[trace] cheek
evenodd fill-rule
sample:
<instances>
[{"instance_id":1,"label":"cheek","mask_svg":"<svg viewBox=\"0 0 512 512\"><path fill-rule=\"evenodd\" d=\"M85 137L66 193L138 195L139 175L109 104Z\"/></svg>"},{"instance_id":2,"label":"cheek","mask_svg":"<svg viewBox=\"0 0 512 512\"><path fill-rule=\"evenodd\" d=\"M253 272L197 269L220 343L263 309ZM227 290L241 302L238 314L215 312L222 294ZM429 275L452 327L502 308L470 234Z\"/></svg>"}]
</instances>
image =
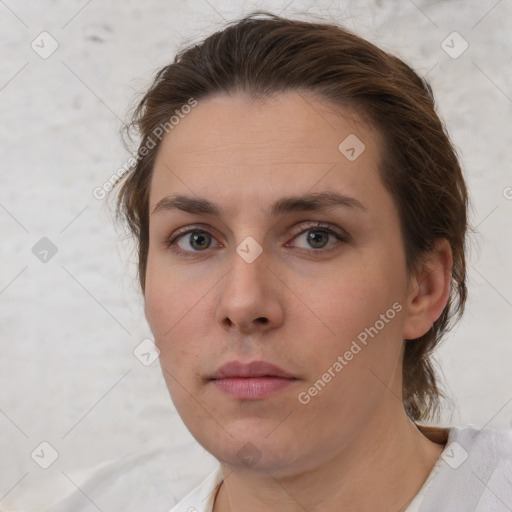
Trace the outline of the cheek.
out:
<instances>
[{"instance_id":1,"label":"cheek","mask_svg":"<svg viewBox=\"0 0 512 512\"><path fill-rule=\"evenodd\" d=\"M330 281L327 288L323 288L322 293L323 299L319 294L318 301L324 301L320 310L324 312L325 323L340 337L346 340L353 338L380 320L382 315L389 321L385 323L387 332L393 327L394 331L398 332L397 309L404 309L398 306L392 307L396 303L403 306L405 286L405 274L396 268L394 272L387 269L381 262L377 262L373 265L368 264L362 266L363 270L347 267L346 271L338 273L337 278ZM378 327L382 325L379 321Z\"/></svg>"},{"instance_id":2,"label":"cheek","mask_svg":"<svg viewBox=\"0 0 512 512\"><path fill-rule=\"evenodd\" d=\"M166 255L150 246L146 271L145 304L146 317L154 335L156 343L162 343L163 340L173 336L180 327L180 319L186 316L187 312L191 311L194 301L197 302L197 295L200 290L186 282L185 278L171 266Z\"/></svg>"},{"instance_id":3,"label":"cheek","mask_svg":"<svg viewBox=\"0 0 512 512\"><path fill-rule=\"evenodd\" d=\"M386 380L394 370L402 342L401 336L403 325L403 320L406 274L399 257L385 258L381 252L381 258L358 260L359 270L347 263L343 270L336 273L336 279L332 279L314 293L309 292L308 298L323 323L315 326L305 318L299 330L305 333L310 333L309 340L321 340L322 351L317 343L309 344L302 356L311 363L312 371L308 376L314 381L329 371L345 377L333 379L344 388L341 394L352 396L355 400L357 395L378 383L377 375ZM341 367L337 365L338 372L331 367L338 361L338 356L342 356ZM314 326L317 331L316 336L312 331Z\"/></svg>"},{"instance_id":4,"label":"cheek","mask_svg":"<svg viewBox=\"0 0 512 512\"><path fill-rule=\"evenodd\" d=\"M145 301L146 318L153 334L155 344L160 352L159 360L163 376L172 400L177 410L186 412L190 406L189 393L183 393L184 388L195 395L192 385L190 368L195 368L197 355L197 351L190 339L190 329L186 329L186 304L189 302L185 290L181 289L179 294L173 293L173 287L160 276L154 276L148 271L146 284ZM188 375L185 369L189 369Z\"/></svg>"},{"instance_id":5,"label":"cheek","mask_svg":"<svg viewBox=\"0 0 512 512\"><path fill-rule=\"evenodd\" d=\"M302 346L301 358L311 367L300 398L304 408L304 421L314 426L320 417L330 417L333 421L321 427L334 436L341 425L348 429L358 427L377 406L388 391L395 374L402 344L401 333L403 318L400 287L390 287L388 276L382 272L367 271L363 280L360 274L348 273L324 290L325 294L318 294L311 299L316 302L320 317L330 330L322 329L326 336L314 332L311 319L307 320L298 328L310 342ZM347 417L352 418L352 427L345 422ZM400 390L396 389L394 393L399 394Z\"/></svg>"},{"instance_id":6,"label":"cheek","mask_svg":"<svg viewBox=\"0 0 512 512\"><path fill-rule=\"evenodd\" d=\"M197 300L197 293L191 288L182 283L180 277L163 264L150 257L146 274L145 301L146 318L153 334L155 343L161 353L160 358L168 364L173 361L183 360L188 355L186 350L187 344L182 332L188 316L193 309L193 305Z\"/></svg>"},{"instance_id":7,"label":"cheek","mask_svg":"<svg viewBox=\"0 0 512 512\"><path fill-rule=\"evenodd\" d=\"M207 348L211 354L214 347L210 345L212 341L211 321L205 321L212 318L212 294L207 293L213 288L210 281L198 279L193 282L182 273L171 267L165 259L157 256L149 259L146 275L145 306L146 318L153 334L155 344L160 351L160 363L172 397L179 395L179 384L185 385L191 391L199 385L198 368L203 368L201 361Z\"/></svg>"}]
</instances>

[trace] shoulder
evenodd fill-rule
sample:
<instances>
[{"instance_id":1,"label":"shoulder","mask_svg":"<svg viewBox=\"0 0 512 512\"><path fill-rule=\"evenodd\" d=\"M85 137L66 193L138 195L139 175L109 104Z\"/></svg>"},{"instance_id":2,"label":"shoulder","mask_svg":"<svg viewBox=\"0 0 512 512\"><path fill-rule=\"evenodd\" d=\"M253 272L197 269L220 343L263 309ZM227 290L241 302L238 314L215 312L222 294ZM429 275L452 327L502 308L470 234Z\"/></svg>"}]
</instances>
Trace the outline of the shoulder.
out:
<instances>
[{"instance_id":1,"label":"shoulder","mask_svg":"<svg viewBox=\"0 0 512 512\"><path fill-rule=\"evenodd\" d=\"M169 448L158 442L153 445L146 446L142 451L129 453L122 457L106 461L94 467L71 471L66 471L66 489L72 487L66 496L56 496L57 501L45 512L96 512L100 509L105 511L110 510L156 510L167 511L204 478L204 474L218 465L216 460L193 443L186 443L176 448Z\"/></svg>"},{"instance_id":2,"label":"shoulder","mask_svg":"<svg viewBox=\"0 0 512 512\"><path fill-rule=\"evenodd\" d=\"M508 511L512 510L512 428L500 429L489 427L481 428L471 425L466 427L451 427L448 431L448 439L445 447L431 474L431 483L420 510L422 512L444 510L480 512L492 510L493 512Z\"/></svg>"},{"instance_id":3,"label":"shoulder","mask_svg":"<svg viewBox=\"0 0 512 512\"><path fill-rule=\"evenodd\" d=\"M203 481L172 508L170 512L211 512L215 495L218 487L222 481L223 477L220 466L218 466L205 477Z\"/></svg>"}]
</instances>

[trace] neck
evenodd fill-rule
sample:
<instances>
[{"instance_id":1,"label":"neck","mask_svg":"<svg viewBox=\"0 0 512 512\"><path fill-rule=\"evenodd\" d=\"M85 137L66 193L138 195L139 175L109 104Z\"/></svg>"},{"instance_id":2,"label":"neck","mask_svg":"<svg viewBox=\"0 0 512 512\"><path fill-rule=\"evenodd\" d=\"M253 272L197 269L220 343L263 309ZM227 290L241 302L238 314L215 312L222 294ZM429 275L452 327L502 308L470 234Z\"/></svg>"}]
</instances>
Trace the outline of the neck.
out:
<instances>
[{"instance_id":1,"label":"neck","mask_svg":"<svg viewBox=\"0 0 512 512\"><path fill-rule=\"evenodd\" d=\"M218 491L212 512L256 512L274 510L285 512L335 512L346 512L384 510L403 511L421 488L444 447L430 440L407 417L400 404L400 408L387 409L386 420L376 413L377 424L371 422L363 429L339 452L333 452L331 458L312 470L276 477L269 472L249 472L221 464L224 480Z\"/></svg>"}]
</instances>

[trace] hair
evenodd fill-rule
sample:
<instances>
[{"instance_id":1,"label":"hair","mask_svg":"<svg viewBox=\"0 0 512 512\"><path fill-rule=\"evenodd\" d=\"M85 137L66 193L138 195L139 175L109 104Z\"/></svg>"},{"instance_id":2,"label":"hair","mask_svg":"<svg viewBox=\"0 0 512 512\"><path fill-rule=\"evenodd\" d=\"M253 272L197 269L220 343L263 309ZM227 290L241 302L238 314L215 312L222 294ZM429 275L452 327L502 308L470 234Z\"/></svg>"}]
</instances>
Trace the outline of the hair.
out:
<instances>
[{"instance_id":1,"label":"hair","mask_svg":"<svg viewBox=\"0 0 512 512\"><path fill-rule=\"evenodd\" d=\"M403 405L408 417L415 421L438 417L440 400L444 395L438 386L432 353L445 333L462 315L467 294L465 252L468 199L467 190L455 150L436 111L430 86L404 62L340 26L326 22L315 23L288 19L263 11L256 11L195 44L191 44L178 52L173 62L158 71L151 85L133 111L130 123L124 127L126 135L135 129L140 141L136 160L123 177L116 204L116 215L125 221L137 244L139 283L144 294L149 240L149 196L153 165L161 140L156 134L173 127L171 118L186 105L216 94L234 95L241 92L251 98L262 99L287 91L304 91L328 101L331 106L350 107L370 121L383 138L379 171L384 184L392 196L398 209L408 272L413 273L438 239L446 238L451 246L453 261L449 298L444 310L428 332L415 340L406 340L403 361Z\"/></svg>"}]
</instances>

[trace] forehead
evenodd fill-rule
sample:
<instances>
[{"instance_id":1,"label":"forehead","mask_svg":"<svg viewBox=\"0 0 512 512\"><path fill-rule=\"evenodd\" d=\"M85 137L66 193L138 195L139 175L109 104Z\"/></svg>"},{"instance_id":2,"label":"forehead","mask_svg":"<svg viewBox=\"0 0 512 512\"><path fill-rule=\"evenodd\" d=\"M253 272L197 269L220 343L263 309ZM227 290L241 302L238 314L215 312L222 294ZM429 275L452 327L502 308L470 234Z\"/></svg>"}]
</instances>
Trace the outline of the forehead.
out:
<instances>
[{"instance_id":1,"label":"forehead","mask_svg":"<svg viewBox=\"0 0 512 512\"><path fill-rule=\"evenodd\" d=\"M317 182L322 189L343 185L343 192L348 192L363 181L379 180L378 170L380 159L380 136L355 110L337 106L304 93L290 91L259 101L244 95L216 95L200 101L163 139L155 162L150 201L153 207L169 187L202 195L214 191L220 195L235 191L249 194L257 188L266 187L269 193L280 188L292 193L301 193L314 188Z\"/></svg>"},{"instance_id":2,"label":"forehead","mask_svg":"<svg viewBox=\"0 0 512 512\"><path fill-rule=\"evenodd\" d=\"M188 114L182 116L178 123L164 138L162 146L176 151L177 157L186 155L187 159L195 159L208 158L209 153L229 157L229 152L236 147L237 151L242 152L251 157L251 161L257 161L260 155L272 152L276 157L287 152L291 148L296 152L305 156L307 153L320 154L333 158L338 156L338 145L350 134L359 135L370 146L379 139L378 134L369 123L363 121L362 114L349 107L342 107L326 100L321 100L310 93L288 91L263 100L256 100L242 94L230 95L217 95L199 100L196 107L192 108Z\"/></svg>"}]
</instances>

